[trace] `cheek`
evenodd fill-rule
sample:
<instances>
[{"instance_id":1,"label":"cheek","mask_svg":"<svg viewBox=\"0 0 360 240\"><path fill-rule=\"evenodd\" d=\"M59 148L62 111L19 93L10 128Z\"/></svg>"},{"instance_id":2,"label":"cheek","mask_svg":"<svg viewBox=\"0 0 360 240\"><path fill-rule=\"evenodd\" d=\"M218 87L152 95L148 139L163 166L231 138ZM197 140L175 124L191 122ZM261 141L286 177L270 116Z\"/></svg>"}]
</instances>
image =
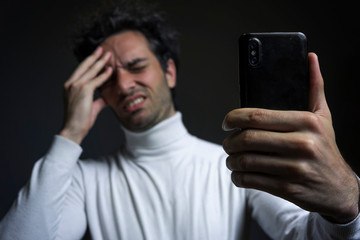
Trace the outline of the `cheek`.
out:
<instances>
[{"instance_id":1,"label":"cheek","mask_svg":"<svg viewBox=\"0 0 360 240\"><path fill-rule=\"evenodd\" d=\"M153 71L148 71L137 75L136 77L135 75L135 78L137 82L138 83L145 86L151 86L154 81L155 77L156 77Z\"/></svg>"},{"instance_id":2,"label":"cheek","mask_svg":"<svg viewBox=\"0 0 360 240\"><path fill-rule=\"evenodd\" d=\"M160 85L164 84L163 82L165 77L162 72L163 71L149 71L145 73L140 75L138 79L140 83L141 81L141 85L146 86L146 87L151 89L154 91L160 87Z\"/></svg>"}]
</instances>

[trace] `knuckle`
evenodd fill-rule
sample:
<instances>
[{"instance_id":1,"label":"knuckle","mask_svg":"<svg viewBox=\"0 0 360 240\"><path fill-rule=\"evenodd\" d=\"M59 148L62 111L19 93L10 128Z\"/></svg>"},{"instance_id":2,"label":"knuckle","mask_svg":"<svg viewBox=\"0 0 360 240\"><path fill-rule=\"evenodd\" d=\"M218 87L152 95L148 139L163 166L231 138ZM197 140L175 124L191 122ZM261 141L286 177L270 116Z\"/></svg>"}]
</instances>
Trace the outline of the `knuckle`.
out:
<instances>
[{"instance_id":1,"label":"knuckle","mask_svg":"<svg viewBox=\"0 0 360 240\"><path fill-rule=\"evenodd\" d=\"M309 163L302 161L300 161L293 165L292 165L291 169L288 170L291 171L292 175L297 178L301 178L301 179L307 176L308 172L309 174L310 172L311 167L310 167Z\"/></svg>"},{"instance_id":2,"label":"knuckle","mask_svg":"<svg viewBox=\"0 0 360 240\"><path fill-rule=\"evenodd\" d=\"M311 167L309 163L304 161L301 161L297 163L297 174L301 176L303 176L311 172L311 170L310 172Z\"/></svg>"},{"instance_id":3,"label":"knuckle","mask_svg":"<svg viewBox=\"0 0 360 240\"><path fill-rule=\"evenodd\" d=\"M319 117L313 113L309 112L307 112L304 116L304 120L307 127L312 130L318 132L320 132L322 130L322 126L323 126L321 121Z\"/></svg>"},{"instance_id":4,"label":"knuckle","mask_svg":"<svg viewBox=\"0 0 360 240\"><path fill-rule=\"evenodd\" d=\"M253 124L258 125L256 124L261 124L264 120L265 119L267 118L267 112L265 110L261 109L257 109L253 111L249 114L248 119L248 121Z\"/></svg>"},{"instance_id":5,"label":"knuckle","mask_svg":"<svg viewBox=\"0 0 360 240\"><path fill-rule=\"evenodd\" d=\"M73 83L65 83L63 89L63 91L69 93L74 91L74 87Z\"/></svg>"},{"instance_id":6,"label":"knuckle","mask_svg":"<svg viewBox=\"0 0 360 240\"><path fill-rule=\"evenodd\" d=\"M256 137L256 131L250 130L245 130L241 133L241 136L240 140L241 144L245 147L247 147L251 146L254 141Z\"/></svg>"},{"instance_id":7,"label":"knuckle","mask_svg":"<svg viewBox=\"0 0 360 240\"><path fill-rule=\"evenodd\" d=\"M305 161L299 161L292 164L285 169L292 180L293 179L296 183L309 182L316 181L317 178L318 180L318 174L316 170L312 165L311 162Z\"/></svg>"},{"instance_id":8,"label":"knuckle","mask_svg":"<svg viewBox=\"0 0 360 240\"><path fill-rule=\"evenodd\" d=\"M73 87L74 82L69 80L70 81L66 81L63 85L64 90L65 89L69 89Z\"/></svg>"},{"instance_id":9,"label":"knuckle","mask_svg":"<svg viewBox=\"0 0 360 240\"><path fill-rule=\"evenodd\" d=\"M246 171L248 168L249 164L248 157L247 159L246 155L243 155L239 157L238 163L239 167L242 171Z\"/></svg>"},{"instance_id":10,"label":"knuckle","mask_svg":"<svg viewBox=\"0 0 360 240\"><path fill-rule=\"evenodd\" d=\"M303 152L308 156L312 157L316 156L317 150L318 149L316 140L312 137L308 136L300 139L299 138L298 145L302 151Z\"/></svg>"}]
</instances>

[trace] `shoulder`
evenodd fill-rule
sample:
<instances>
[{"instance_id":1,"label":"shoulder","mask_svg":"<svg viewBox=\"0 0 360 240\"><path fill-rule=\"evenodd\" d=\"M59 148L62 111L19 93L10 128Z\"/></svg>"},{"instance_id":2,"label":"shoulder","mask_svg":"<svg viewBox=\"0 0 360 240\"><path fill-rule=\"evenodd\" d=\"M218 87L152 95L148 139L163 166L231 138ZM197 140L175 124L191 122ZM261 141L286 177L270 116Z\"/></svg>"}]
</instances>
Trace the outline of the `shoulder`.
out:
<instances>
[{"instance_id":1,"label":"shoulder","mask_svg":"<svg viewBox=\"0 0 360 240\"><path fill-rule=\"evenodd\" d=\"M84 159L79 159L78 164L77 162L78 169L83 177L88 178L94 179L99 178L108 178L109 172L113 171L113 169L118 169L119 167L119 160L121 157L121 151L119 151L114 153L97 157Z\"/></svg>"},{"instance_id":2,"label":"shoulder","mask_svg":"<svg viewBox=\"0 0 360 240\"><path fill-rule=\"evenodd\" d=\"M98 156L88 158L80 159L79 158L79 162L78 162L81 167L90 168L107 168L115 163L121 154L121 150L111 153Z\"/></svg>"}]
</instances>

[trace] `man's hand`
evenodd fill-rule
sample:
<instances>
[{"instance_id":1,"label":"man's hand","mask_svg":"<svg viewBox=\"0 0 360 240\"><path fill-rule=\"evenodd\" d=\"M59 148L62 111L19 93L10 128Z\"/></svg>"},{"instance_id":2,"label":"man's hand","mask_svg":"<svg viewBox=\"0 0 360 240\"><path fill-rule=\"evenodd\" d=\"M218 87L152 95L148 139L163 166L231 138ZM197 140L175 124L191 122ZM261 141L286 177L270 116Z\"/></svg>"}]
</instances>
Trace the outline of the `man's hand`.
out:
<instances>
[{"instance_id":1,"label":"man's hand","mask_svg":"<svg viewBox=\"0 0 360 240\"><path fill-rule=\"evenodd\" d=\"M353 172L342 157L336 144L334 131L332 125L331 114L326 102L321 74L317 57L314 53L309 53L310 89L310 112L292 111L281 111L247 108L234 110L227 114L223 123L224 130L235 130L223 143L224 150L228 153L227 166L232 171L232 180L236 186L261 190L286 199L309 211L317 212L329 220L340 223L348 222L354 219L358 214L359 189L357 180Z\"/></svg>"},{"instance_id":2,"label":"man's hand","mask_svg":"<svg viewBox=\"0 0 360 240\"><path fill-rule=\"evenodd\" d=\"M93 100L95 89L101 86L110 76L113 70L110 66L104 70L105 65L111 57L111 53L107 52L103 54L103 49L99 46L95 51L80 64L69 79L64 83L64 93L65 111L63 128L60 133L60 135L80 144L93 125L99 112L107 105L103 99L99 98L95 101ZM104 71L100 73L103 69Z\"/></svg>"}]
</instances>

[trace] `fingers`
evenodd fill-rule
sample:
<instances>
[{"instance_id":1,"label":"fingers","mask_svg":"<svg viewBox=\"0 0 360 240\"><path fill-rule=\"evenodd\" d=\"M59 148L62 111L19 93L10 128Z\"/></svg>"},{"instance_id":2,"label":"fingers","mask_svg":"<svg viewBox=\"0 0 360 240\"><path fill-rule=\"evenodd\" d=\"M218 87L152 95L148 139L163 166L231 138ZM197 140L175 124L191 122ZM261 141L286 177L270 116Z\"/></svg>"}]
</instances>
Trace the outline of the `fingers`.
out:
<instances>
[{"instance_id":1,"label":"fingers","mask_svg":"<svg viewBox=\"0 0 360 240\"><path fill-rule=\"evenodd\" d=\"M248 129L248 130L237 131L233 133L226 138L223 143L223 148L229 155L237 153L250 152L268 153L275 154L279 156L298 157L311 157L316 153L316 149L314 146L318 140L312 135L306 133L308 132L293 132L291 133L273 132L261 130Z\"/></svg>"},{"instance_id":2,"label":"fingers","mask_svg":"<svg viewBox=\"0 0 360 240\"><path fill-rule=\"evenodd\" d=\"M111 52L107 52L103 54L103 49L99 46L95 51L80 64L69 79L65 84L65 86L69 86L73 84L81 84L86 83L90 81L91 83L90 85L94 88L98 87L111 75L112 71L112 67L106 67L104 71L105 64L111 59ZM104 70L100 75L99 73L103 70Z\"/></svg>"},{"instance_id":3,"label":"fingers","mask_svg":"<svg viewBox=\"0 0 360 240\"><path fill-rule=\"evenodd\" d=\"M228 113L223 122L223 130L236 130L225 139L223 143L224 150L228 153L227 166L232 172L232 181L236 186L261 190L286 199L310 211L315 211L325 216L330 216L338 222L346 222L357 216L358 212L358 184L348 184L354 182L353 173L343 159L336 144L334 131L332 125L330 112L326 102L324 91L324 84L317 57L314 53L309 53L310 101L310 111L283 111L249 108L237 109Z\"/></svg>"},{"instance_id":4,"label":"fingers","mask_svg":"<svg viewBox=\"0 0 360 240\"><path fill-rule=\"evenodd\" d=\"M89 68L89 67L93 65L96 60L101 56L103 52L103 48L101 47L99 47L90 55L81 63L79 65L72 75L69 79L70 82L75 81L75 80L80 78Z\"/></svg>"},{"instance_id":5,"label":"fingers","mask_svg":"<svg viewBox=\"0 0 360 240\"><path fill-rule=\"evenodd\" d=\"M80 64L69 79L64 85L64 91L65 109L63 129L61 130L60 135L80 144L94 124L97 117L101 110L107 105L104 100L100 98L94 101L93 98L95 89L101 86L111 75L113 70L112 67L104 67L111 60L111 53L109 52L103 53L103 48L99 47Z\"/></svg>"},{"instance_id":6,"label":"fingers","mask_svg":"<svg viewBox=\"0 0 360 240\"><path fill-rule=\"evenodd\" d=\"M223 129L227 131L235 129L258 129L276 132L290 132L308 129L317 131L319 127L319 120L315 114L309 112L299 111L282 111L262 109L246 108L236 109L228 113L225 117L223 123Z\"/></svg>"},{"instance_id":7,"label":"fingers","mask_svg":"<svg viewBox=\"0 0 360 240\"><path fill-rule=\"evenodd\" d=\"M111 52L107 52L99 59L79 78L78 82L81 83L87 82L90 80L95 80L95 82L101 82L100 79L102 80L105 74L106 76L110 71L111 67L106 68L104 72L99 75L99 77L96 76L104 69L105 65L109 60L111 56Z\"/></svg>"},{"instance_id":8,"label":"fingers","mask_svg":"<svg viewBox=\"0 0 360 240\"><path fill-rule=\"evenodd\" d=\"M106 67L104 72L99 75L95 78L89 83L92 87L92 89L95 89L103 85L106 81L106 80L110 78L113 71L113 69L110 65L109 67Z\"/></svg>"},{"instance_id":9,"label":"fingers","mask_svg":"<svg viewBox=\"0 0 360 240\"><path fill-rule=\"evenodd\" d=\"M286 199L296 199L297 195L307 192L306 188L308 183L313 183L315 179L319 179L319 174L308 161L301 159L287 159L276 156L266 155L261 155L254 153L238 154L237 156L229 156L226 163L228 168L232 171L231 178L233 183L238 187L251 188L267 192Z\"/></svg>"},{"instance_id":10,"label":"fingers","mask_svg":"<svg viewBox=\"0 0 360 240\"><path fill-rule=\"evenodd\" d=\"M310 166L303 160L298 158L291 161L287 158L281 156L277 156L268 154L261 154L253 152L247 152L239 154L235 154L228 157L226 161L226 165L229 170L243 174L248 173L255 173L269 175L277 176L283 178L300 180L304 175L308 175L312 171Z\"/></svg>"},{"instance_id":11,"label":"fingers","mask_svg":"<svg viewBox=\"0 0 360 240\"><path fill-rule=\"evenodd\" d=\"M282 178L278 177L274 177L273 175L260 174L256 173L249 173L233 172L231 175L232 182L238 187L242 187L255 189L267 192L271 194L291 201L296 204L301 201L301 198L306 198L302 196L308 193L308 188L296 181L292 182L286 181ZM306 209L305 203L301 206ZM300 200L296 199L299 198Z\"/></svg>"}]
</instances>

